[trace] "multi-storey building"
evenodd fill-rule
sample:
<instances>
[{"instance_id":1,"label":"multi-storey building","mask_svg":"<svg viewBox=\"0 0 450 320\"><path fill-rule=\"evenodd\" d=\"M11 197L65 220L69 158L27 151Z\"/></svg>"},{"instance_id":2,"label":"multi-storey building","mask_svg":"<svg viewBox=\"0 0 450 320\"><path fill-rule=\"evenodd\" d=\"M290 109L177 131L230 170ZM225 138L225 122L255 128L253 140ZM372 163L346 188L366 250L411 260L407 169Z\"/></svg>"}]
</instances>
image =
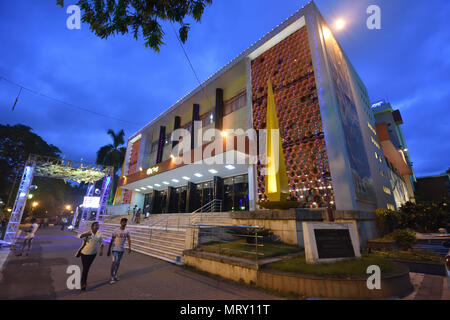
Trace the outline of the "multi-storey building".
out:
<instances>
[{"instance_id":1,"label":"multi-storey building","mask_svg":"<svg viewBox=\"0 0 450 320\"><path fill-rule=\"evenodd\" d=\"M250 133L243 141L244 132L250 129L260 132L265 128L268 78L272 80L282 145L290 187L290 198L298 201L299 207L312 208L328 207L346 211L371 211L378 207L394 206L394 202L386 164L375 127L375 122L366 88L314 4L310 3L267 34L199 86L129 138L123 175L120 184L123 192L115 202L144 207L148 205L153 213L168 212L191 212L214 199L223 199L223 211L254 210L258 208L258 202L266 200L262 162L255 157L255 150L264 150L265 141ZM182 155L195 161L191 163L178 163L172 147L186 143L191 147ZM172 133L181 128L187 129L192 136L172 139ZM223 142L224 148L207 155L203 152L214 144ZM217 129L214 140L202 139L203 133L210 128ZM223 163L210 164L211 160L223 156L228 160ZM228 144L229 140L242 143ZM244 160L238 163L231 158ZM243 129L238 132L229 129Z\"/></svg>"},{"instance_id":2,"label":"multi-storey building","mask_svg":"<svg viewBox=\"0 0 450 320\"><path fill-rule=\"evenodd\" d=\"M394 197L397 209L408 201L414 201L414 187L415 177L412 168L412 164L405 138L401 127L403 120L399 110L394 110L389 102L381 101L372 105L372 109L375 117L376 129L381 142L381 146L388 168L390 184Z\"/></svg>"}]
</instances>

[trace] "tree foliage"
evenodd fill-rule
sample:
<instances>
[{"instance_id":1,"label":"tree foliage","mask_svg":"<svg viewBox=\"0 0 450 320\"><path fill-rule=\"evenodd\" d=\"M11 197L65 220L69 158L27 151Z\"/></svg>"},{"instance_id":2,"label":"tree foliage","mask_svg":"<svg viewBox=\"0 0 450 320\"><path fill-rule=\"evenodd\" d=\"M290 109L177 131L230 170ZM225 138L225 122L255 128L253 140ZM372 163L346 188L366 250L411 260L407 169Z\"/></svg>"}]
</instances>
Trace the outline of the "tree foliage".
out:
<instances>
[{"instance_id":1,"label":"tree foliage","mask_svg":"<svg viewBox=\"0 0 450 320\"><path fill-rule=\"evenodd\" d=\"M114 196L118 178L116 175L117 172L124 162L126 150L124 146L125 141L124 138L125 134L123 129L117 132L117 133L110 129L106 132L112 137L112 143L101 147L97 152L97 164L114 167L114 177L113 184L111 188L109 203L113 203L112 202Z\"/></svg>"},{"instance_id":2,"label":"tree foliage","mask_svg":"<svg viewBox=\"0 0 450 320\"><path fill-rule=\"evenodd\" d=\"M10 208L14 202L18 187L19 182L22 176L24 166L30 154L34 154L54 157L58 157L61 153L60 149L52 144L48 144L43 138L33 132L30 127L21 124L11 125L0 125L0 197L6 205L11 192L11 197ZM85 191L82 186L74 186L61 180L36 177L33 180L33 184L37 185L38 189L32 192L34 200L28 201L25 211L25 216L29 214L30 210L30 203L34 201L39 202L39 206L35 209L35 214L44 214L48 216L60 214L63 210L65 204L70 204L73 206L79 204ZM16 181L14 189L12 187Z\"/></svg>"},{"instance_id":3,"label":"tree foliage","mask_svg":"<svg viewBox=\"0 0 450 320\"><path fill-rule=\"evenodd\" d=\"M448 199L445 198L440 201L417 201L417 203L407 202L401 207L399 211L394 211L386 209L378 209L374 212L376 216L375 221L377 230L381 236L392 232L397 229L411 229L420 232L428 233L433 232L437 232L439 228L450 228L450 207Z\"/></svg>"},{"instance_id":4,"label":"tree foliage","mask_svg":"<svg viewBox=\"0 0 450 320\"><path fill-rule=\"evenodd\" d=\"M158 53L163 42L164 32L160 23L163 21L170 21L170 23L176 23L180 26L179 31L179 38L184 43L187 39L188 34L190 27L189 23L185 22L188 17L192 17L196 22L200 22L206 6L212 4L212 0L79 0L77 4L83 13L82 17L82 21L89 24L91 30L99 37L105 39L112 35L121 34L123 35L132 32L134 38L138 40L141 34L145 41L145 47L149 47ZM64 0L56 0L57 5L64 7Z\"/></svg>"},{"instance_id":5,"label":"tree foliage","mask_svg":"<svg viewBox=\"0 0 450 320\"><path fill-rule=\"evenodd\" d=\"M21 124L17 124L12 126L8 125L0 125L0 198L5 202L6 202L12 185L16 177L20 179L21 174L26 161L27 161L29 154L36 154L54 157L58 157L61 152L56 146L49 144L38 135L32 132L30 127Z\"/></svg>"}]
</instances>

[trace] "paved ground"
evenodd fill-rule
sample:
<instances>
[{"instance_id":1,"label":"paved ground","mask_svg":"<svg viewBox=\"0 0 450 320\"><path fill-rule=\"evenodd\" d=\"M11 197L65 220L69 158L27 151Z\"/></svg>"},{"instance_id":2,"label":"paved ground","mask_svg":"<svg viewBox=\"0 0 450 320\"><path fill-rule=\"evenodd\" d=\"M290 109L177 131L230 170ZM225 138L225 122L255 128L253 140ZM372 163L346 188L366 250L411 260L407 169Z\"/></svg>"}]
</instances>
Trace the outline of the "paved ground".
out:
<instances>
[{"instance_id":1,"label":"paved ground","mask_svg":"<svg viewBox=\"0 0 450 320\"><path fill-rule=\"evenodd\" d=\"M260 291L227 281L199 274L179 266L174 265L158 259L136 253L126 254L122 260L119 273L122 280L112 286L108 283L111 259L105 255L101 257L97 257L92 265L88 280L88 291L80 294L78 290L68 290L66 282L69 275L65 273L69 265L81 265L81 261L73 256L81 243L72 232L62 231L57 228L39 229L31 254L27 257L20 257L10 254L0 278L0 299L165 299L188 299L201 300L216 299L239 300L265 300L278 298Z\"/></svg>"},{"instance_id":2,"label":"paved ground","mask_svg":"<svg viewBox=\"0 0 450 320\"><path fill-rule=\"evenodd\" d=\"M414 291L408 296L402 300L450 300L450 291L448 279L445 277L432 275L428 275L417 273L410 273L411 282L414 287Z\"/></svg>"},{"instance_id":3,"label":"paved ground","mask_svg":"<svg viewBox=\"0 0 450 320\"><path fill-rule=\"evenodd\" d=\"M80 259L75 258L74 254L81 243L72 232L61 231L57 227L39 230L31 254L27 257L20 257L10 254L0 275L0 299L122 299L160 299L167 300L176 299L183 300L187 299L200 300L218 299L237 300L266 300L279 298L261 291L220 279L200 274L155 258L135 253L130 254L126 253L122 261L120 272L121 281L113 285L108 284L111 259L105 256L96 258L91 269L88 281L88 291L81 294L76 290L67 289L66 281L69 275L65 273L69 265L81 265ZM445 277L411 273L411 280L415 290L404 300L450 300L450 291ZM2 251L0 257L6 256Z\"/></svg>"}]
</instances>

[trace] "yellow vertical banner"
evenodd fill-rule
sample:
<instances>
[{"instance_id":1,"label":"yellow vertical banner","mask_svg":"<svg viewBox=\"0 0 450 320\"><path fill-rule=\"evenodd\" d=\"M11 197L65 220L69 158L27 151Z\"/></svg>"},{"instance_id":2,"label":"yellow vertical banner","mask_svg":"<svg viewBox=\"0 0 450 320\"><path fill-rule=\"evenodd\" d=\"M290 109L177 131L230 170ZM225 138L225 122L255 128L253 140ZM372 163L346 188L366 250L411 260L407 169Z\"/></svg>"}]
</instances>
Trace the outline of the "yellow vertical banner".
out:
<instances>
[{"instance_id":1,"label":"yellow vertical banner","mask_svg":"<svg viewBox=\"0 0 450 320\"><path fill-rule=\"evenodd\" d=\"M118 184L116 187L115 197L114 195L113 205L114 205L122 204L122 189ZM124 162L121 171L121 173L119 181L123 178L124 174L124 170L125 160Z\"/></svg>"},{"instance_id":2,"label":"yellow vertical banner","mask_svg":"<svg viewBox=\"0 0 450 320\"><path fill-rule=\"evenodd\" d=\"M289 188L284 156L282 147L281 138L279 132L279 128L272 85L270 78L268 82L267 111L266 120L266 154L265 193L270 201L277 202L282 202L286 201L289 194Z\"/></svg>"}]
</instances>

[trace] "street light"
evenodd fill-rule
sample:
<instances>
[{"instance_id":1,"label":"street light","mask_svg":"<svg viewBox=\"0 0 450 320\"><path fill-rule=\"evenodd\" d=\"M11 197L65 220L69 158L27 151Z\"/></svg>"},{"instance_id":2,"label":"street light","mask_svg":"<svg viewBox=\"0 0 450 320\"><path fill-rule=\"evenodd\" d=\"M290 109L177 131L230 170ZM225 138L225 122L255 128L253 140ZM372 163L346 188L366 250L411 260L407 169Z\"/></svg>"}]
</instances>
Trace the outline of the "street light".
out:
<instances>
[{"instance_id":1,"label":"street light","mask_svg":"<svg viewBox=\"0 0 450 320\"><path fill-rule=\"evenodd\" d=\"M336 20L335 25L336 30L341 30L345 28L346 24L345 19L344 21L341 17L340 19Z\"/></svg>"},{"instance_id":2,"label":"street light","mask_svg":"<svg viewBox=\"0 0 450 320\"><path fill-rule=\"evenodd\" d=\"M39 205L39 203L35 201L35 202L32 203L32 206L33 208Z\"/></svg>"},{"instance_id":3,"label":"street light","mask_svg":"<svg viewBox=\"0 0 450 320\"><path fill-rule=\"evenodd\" d=\"M71 205L66 205L65 208L66 210L70 211L72 209Z\"/></svg>"}]
</instances>

